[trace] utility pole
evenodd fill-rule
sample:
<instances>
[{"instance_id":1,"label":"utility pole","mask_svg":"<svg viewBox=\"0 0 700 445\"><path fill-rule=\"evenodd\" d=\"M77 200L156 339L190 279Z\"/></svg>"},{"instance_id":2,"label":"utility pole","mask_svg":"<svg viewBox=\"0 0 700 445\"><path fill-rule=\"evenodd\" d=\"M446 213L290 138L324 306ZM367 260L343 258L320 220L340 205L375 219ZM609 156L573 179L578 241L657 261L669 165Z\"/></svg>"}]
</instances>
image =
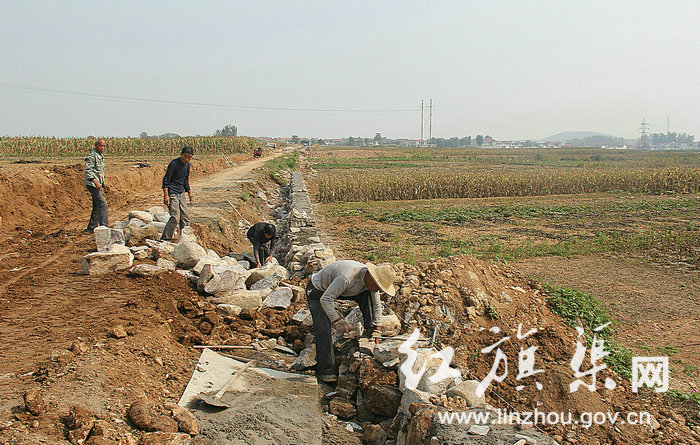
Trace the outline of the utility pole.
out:
<instances>
[{"instance_id":1,"label":"utility pole","mask_svg":"<svg viewBox=\"0 0 700 445\"><path fill-rule=\"evenodd\" d=\"M671 133L670 132L670 117L667 117L667 134Z\"/></svg>"},{"instance_id":2,"label":"utility pole","mask_svg":"<svg viewBox=\"0 0 700 445\"><path fill-rule=\"evenodd\" d=\"M646 118L644 117L640 128L641 132L640 137L639 148L640 148L644 149L649 148L649 138L648 133L649 125L646 121Z\"/></svg>"},{"instance_id":3,"label":"utility pole","mask_svg":"<svg viewBox=\"0 0 700 445\"><path fill-rule=\"evenodd\" d=\"M429 114L429 141L432 140L432 99L430 99Z\"/></svg>"},{"instance_id":4,"label":"utility pole","mask_svg":"<svg viewBox=\"0 0 700 445\"><path fill-rule=\"evenodd\" d=\"M424 122L424 100L421 100L421 115L420 132L421 148L424 144L423 140Z\"/></svg>"}]
</instances>

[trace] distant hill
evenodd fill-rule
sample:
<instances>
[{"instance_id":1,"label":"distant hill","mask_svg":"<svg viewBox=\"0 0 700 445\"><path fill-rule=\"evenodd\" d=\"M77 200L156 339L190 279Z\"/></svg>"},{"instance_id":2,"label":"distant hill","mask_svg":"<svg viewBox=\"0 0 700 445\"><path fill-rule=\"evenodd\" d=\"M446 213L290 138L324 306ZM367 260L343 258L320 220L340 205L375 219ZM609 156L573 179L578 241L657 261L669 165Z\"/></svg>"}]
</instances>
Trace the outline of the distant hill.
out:
<instances>
[{"instance_id":1,"label":"distant hill","mask_svg":"<svg viewBox=\"0 0 700 445\"><path fill-rule=\"evenodd\" d=\"M565 143L568 141L575 139L582 139L587 138L593 136L610 137L614 137L614 136L602 133L589 131L580 131L576 132L565 132L556 134L551 136L544 139L544 141L557 141Z\"/></svg>"}]
</instances>

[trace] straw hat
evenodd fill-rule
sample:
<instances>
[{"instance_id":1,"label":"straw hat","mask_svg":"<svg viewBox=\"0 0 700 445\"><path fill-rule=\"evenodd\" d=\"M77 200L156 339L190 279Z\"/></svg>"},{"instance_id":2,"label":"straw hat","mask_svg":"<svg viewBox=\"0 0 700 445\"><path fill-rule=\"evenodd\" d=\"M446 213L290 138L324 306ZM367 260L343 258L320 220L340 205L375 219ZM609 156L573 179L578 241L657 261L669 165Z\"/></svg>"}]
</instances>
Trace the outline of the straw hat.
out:
<instances>
[{"instance_id":1,"label":"straw hat","mask_svg":"<svg viewBox=\"0 0 700 445\"><path fill-rule=\"evenodd\" d=\"M384 264L379 266L369 263L364 264L367 268L370 275L382 291L391 296L396 295L396 290L393 283L396 278L396 274L392 266L388 264Z\"/></svg>"}]
</instances>

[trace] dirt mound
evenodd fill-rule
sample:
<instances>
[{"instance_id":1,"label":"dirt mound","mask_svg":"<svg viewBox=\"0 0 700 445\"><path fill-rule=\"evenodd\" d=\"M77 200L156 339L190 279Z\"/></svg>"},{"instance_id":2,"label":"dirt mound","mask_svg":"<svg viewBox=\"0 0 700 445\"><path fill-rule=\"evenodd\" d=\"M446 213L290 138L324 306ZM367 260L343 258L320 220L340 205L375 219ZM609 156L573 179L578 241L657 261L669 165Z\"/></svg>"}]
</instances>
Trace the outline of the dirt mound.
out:
<instances>
[{"instance_id":1,"label":"dirt mound","mask_svg":"<svg viewBox=\"0 0 700 445\"><path fill-rule=\"evenodd\" d=\"M5 164L0 171L0 194L3 198L0 202L0 219L3 229L3 236L11 236L16 229L50 232L69 223L84 220L86 225L91 208L91 199L85 188L82 161L67 164ZM137 168L135 163L121 159L111 159L106 156L106 183L110 189L106 193L106 198L110 207L110 217L114 218L114 211L127 205L139 203L139 196L150 189L157 192L169 159L159 159L150 162L150 167ZM225 158L199 159L193 163L191 180L224 168L234 161L243 159L242 154Z\"/></svg>"},{"instance_id":2,"label":"dirt mound","mask_svg":"<svg viewBox=\"0 0 700 445\"><path fill-rule=\"evenodd\" d=\"M653 431L645 426L608 423L586 429L557 425L540 427L560 442L581 443L640 443L651 440L655 443L690 443L696 439L689 427L700 422L697 412L688 409L680 415L673 413L678 407L671 407L668 400L651 391L631 392L631 383L608 369L598 372L594 393L584 385L574 392L569 392L569 385L577 379L571 366L578 336L575 330L563 324L562 319L548 308L544 290L513 268L484 262L468 256L458 256L420 264L416 266L398 265L403 274L403 284L389 304L404 321L419 326L428 339L434 334L435 342L442 347L452 346L456 350L452 364L462 369L466 378L481 381L488 375L495 361L496 348L500 348L505 355L507 363L507 375L502 382L492 381L486 399L496 407L513 412L531 411L536 408L542 412L572 413L575 420L580 413L609 412L649 412L662 426ZM536 346L534 368L543 372L518 380L519 353ZM588 371L591 366L589 346L581 371ZM606 378L615 381L615 389L605 389ZM486 353L481 351L495 344L505 337L510 337ZM497 375L504 374L504 362L497 368ZM594 383L590 377L581 377L586 385ZM588 346L588 341L582 336L581 341Z\"/></svg>"},{"instance_id":3,"label":"dirt mound","mask_svg":"<svg viewBox=\"0 0 700 445\"><path fill-rule=\"evenodd\" d=\"M0 419L0 437L30 442L49 437L57 440L63 437L62 419L73 405L80 405L95 413L98 419L124 419L130 403L137 398L146 397L158 403L177 402L188 381L200 353L188 346L203 344L249 344L254 340L285 338L296 349L301 350L306 332L290 322L291 316L305 303L297 302L285 312L267 308L257 311L246 311L239 316L223 316L180 275L174 273L152 278L144 278L118 273L95 277L77 274L82 256L93 249L93 240L88 234L60 231L49 235L34 234L16 238L14 247L7 246L4 255L12 258L13 273L6 267L3 271L13 277L5 285L1 294L0 327L3 343L0 347L0 411L6 413ZM39 389L48 408L39 416L34 416L24 411L23 393L30 389ZM115 326L123 326L126 337L115 335Z\"/></svg>"}]
</instances>

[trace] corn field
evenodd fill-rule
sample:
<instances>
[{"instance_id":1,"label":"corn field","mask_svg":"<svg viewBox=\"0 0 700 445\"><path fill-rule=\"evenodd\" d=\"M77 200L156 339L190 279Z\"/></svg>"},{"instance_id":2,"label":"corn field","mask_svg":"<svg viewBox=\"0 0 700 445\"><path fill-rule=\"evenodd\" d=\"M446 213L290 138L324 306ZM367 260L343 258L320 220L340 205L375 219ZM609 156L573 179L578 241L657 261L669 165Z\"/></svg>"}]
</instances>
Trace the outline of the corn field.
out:
<instances>
[{"instance_id":1,"label":"corn field","mask_svg":"<svg viewBox=\"0 0 700 445\"><path fill-rule=\"evenodd\" d=\"M386 171L344 172L321 173L318 180L319 190L319 199L323 202L406 200L422 199L499 197L593 193L616 191L657 194L666 193L698 193L700 189L700 168L648 168L647 169L555 170L456 172L445 169L392 170L390 175Z\"/></svg>"},{"instance_id":2,"label":"corn field","mask_svg":"<svg viewBox=\"0 0 700 445\"><path fill-rule=\"evenodd\" d=\"M108 145L106 152L107 156L170 156L179 154L183 146L188 145L194 147L196 155L210 155L244 153L252 150L254 143L253 139L242 137L201 136L176 138L104 138ZM94 147L95 138L58 138L36 137L0 137L0 157L19 157L26 158L49 157L62 157L83 156Z\"/></svg>"}]
</instances>

